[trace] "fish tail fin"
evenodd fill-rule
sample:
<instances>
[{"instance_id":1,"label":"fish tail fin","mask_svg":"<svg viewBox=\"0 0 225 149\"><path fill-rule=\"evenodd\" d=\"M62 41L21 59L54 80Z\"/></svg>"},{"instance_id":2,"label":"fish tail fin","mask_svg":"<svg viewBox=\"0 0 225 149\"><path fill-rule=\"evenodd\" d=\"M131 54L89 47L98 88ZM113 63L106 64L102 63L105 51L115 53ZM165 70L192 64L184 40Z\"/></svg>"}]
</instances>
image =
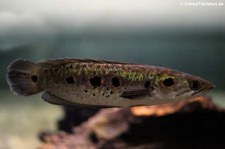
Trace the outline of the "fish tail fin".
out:
<instances>
[{"instance_id":1,"label":"fish tail fin","mask_svg":"<svg viewBox=\"0 0 225 149\"><path fill-rule=\"evenodd\" d=\"M41 91L42 91L40 87L39 86L39 73L40 67L39 65L26 60L20 59L18 59L14 61L7 67L8 71L6 78L7 76L7 81L11 90L16 94L19 95L27 96L32 95Z\"/></svg>"}]
</instances>

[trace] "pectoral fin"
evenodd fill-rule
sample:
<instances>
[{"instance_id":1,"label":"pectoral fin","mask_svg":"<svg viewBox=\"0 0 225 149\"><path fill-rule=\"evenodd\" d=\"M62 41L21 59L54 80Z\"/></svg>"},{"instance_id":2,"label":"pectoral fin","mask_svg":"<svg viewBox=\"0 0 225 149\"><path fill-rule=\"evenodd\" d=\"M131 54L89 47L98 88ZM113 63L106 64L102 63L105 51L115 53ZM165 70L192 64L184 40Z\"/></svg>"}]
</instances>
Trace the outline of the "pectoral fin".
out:
<instances>
[{"instance_id":1,"label":"pectoral fin","mask_svg":"<svg viewBox=\"0 0 225 149\"><path fill-rule=\"evenodd\" d=\"M150 90L148 89L130 89L132 90L127 90L123 91L121 95L120 96L124 98L128 98L132 99L137 98L148 95Z\"/></svg>"}]
</instances>

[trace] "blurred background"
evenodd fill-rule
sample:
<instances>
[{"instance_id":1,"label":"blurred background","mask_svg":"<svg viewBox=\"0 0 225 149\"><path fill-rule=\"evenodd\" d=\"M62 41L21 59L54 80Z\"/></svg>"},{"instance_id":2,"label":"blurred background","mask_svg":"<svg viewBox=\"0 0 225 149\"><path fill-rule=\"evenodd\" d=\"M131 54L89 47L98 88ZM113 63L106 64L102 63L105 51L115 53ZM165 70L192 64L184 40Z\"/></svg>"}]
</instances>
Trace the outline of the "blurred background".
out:
<instances>
[{"instance_id":1,"label":"blurred background","mask_svg":"<svg viewBox=\"0 0 225 149\"><path fill-rule=\"evenodd\" d=\"M214 83L218 87L211 95L215 101L222 106L225 106L225 100L224 96L225 86L225 11L225 2L222 0L214 0L213 2L219 4L212 6L194 6L189 3L198 3L198 1L191 1L175 0L168 2L161 0L144 0L140 1L136 0L118 0L114 1L96 0L42 0L38 1L20 0L0 0L0 98L0 149L23 148L35 148L39 143L37 137L39 131L46 130L55 130L56 126L55 122L63 116L63 112L60 106L50 105L41 100L40 95L25 98L15 96L9 89L5 79L6 69L7 65L16 58L22 58L31 60L36 62L44 59L69 57L78 58L88 58L123 61L168 67L196 75L200 76ZM203 3L207 1L200 1Z\"/></svg>"}]
</instances>

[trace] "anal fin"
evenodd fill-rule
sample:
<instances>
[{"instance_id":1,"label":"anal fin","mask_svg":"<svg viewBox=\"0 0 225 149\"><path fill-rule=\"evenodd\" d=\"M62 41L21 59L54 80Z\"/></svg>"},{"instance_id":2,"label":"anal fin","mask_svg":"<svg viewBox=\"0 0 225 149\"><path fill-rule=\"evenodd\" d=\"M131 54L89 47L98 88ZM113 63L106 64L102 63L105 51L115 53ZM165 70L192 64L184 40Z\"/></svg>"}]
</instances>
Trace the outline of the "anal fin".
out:
<instances>
[{"instance_id":1,"label":"anal fin","mask_svg":"<svg viewBox=\"0 0 225 149\"><path fill-rule=\"evenodd\" d=\"M44 92L42 95L42 99L43 99L47 102L51 104L59 105L68 106L84 107L87 108L111 108L116 106L95 105L90 105L78 103L71 102L55 95L52 93L48 91Z\"/></svg>"},{"instance_id":2,"label":"anal fin","mask_svg":"<svg viewBox=\"0 0 225 149\"><path fill-rule=\"evenodd\" d=\"M61 105L70 106L74 105L74 103L67 101L64 99L55 95L48 91L44 92L42 95L42 99L43 99L47 102L51 103L52 104Z\"/></svg>"}]
</instances>

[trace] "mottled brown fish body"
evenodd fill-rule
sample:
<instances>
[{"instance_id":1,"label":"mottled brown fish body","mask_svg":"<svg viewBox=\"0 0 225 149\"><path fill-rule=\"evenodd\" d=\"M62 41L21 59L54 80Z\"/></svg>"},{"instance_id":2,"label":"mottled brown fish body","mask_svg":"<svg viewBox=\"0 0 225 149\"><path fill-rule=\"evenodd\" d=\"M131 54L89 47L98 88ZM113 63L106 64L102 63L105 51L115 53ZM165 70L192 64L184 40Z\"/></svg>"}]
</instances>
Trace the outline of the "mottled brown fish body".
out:
<instances>
[{"instance_id":1,"label":"mottled brown fish body","mask_svg":"<svg viewBox=\"0 0 225 149\"><path fill-rule=\"evenodd\" d=\"M168 103L195 97L205 93L209 90L213 88L213 85L209 82L198 77L166 68L147 65L143 65L108 61L101 61L86 59L57 59L55 60L49 60L35 64L25 60L17 60L10 64L8 68L8 74L7 79L10 86L11 90L20 95L31 95L42 91L46 91L42 96L42 98L50 103L68 105L92 106L99 107L118 107L144 105L151 105Z\"/></svg>"}]
</instances>

